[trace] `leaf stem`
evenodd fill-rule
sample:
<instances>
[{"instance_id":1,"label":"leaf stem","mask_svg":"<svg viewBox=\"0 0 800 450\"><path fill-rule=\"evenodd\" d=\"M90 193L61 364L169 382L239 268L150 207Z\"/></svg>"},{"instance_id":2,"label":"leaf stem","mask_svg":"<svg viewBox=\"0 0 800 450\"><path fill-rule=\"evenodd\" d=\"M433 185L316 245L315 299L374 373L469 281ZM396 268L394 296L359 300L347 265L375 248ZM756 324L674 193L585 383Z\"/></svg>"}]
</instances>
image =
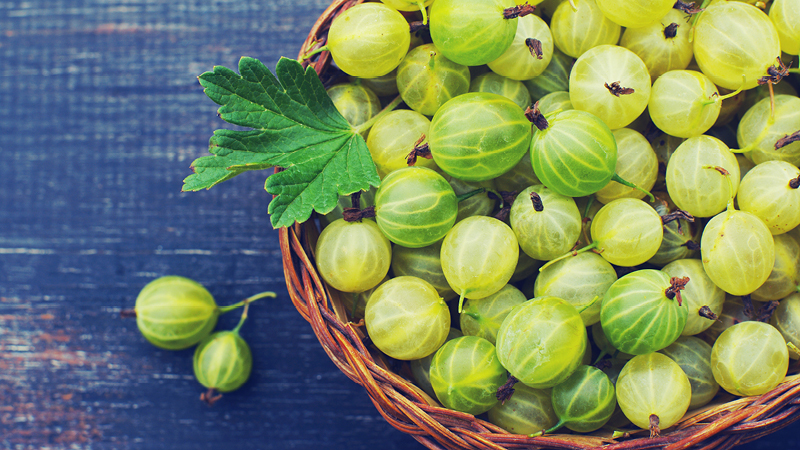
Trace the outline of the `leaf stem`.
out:
<instances>
[{"instance_id":1,"label":"leaf stem","mask_svg":"<svg viewBox=\"0 0 800 450\"><path fill-rule=\"evenodd\" d=\"M354 127L354 131L358 134L361 134L365 131L369 129L379 120L387 114L395 109L404 100L398 95L395 99L376 115L367 121L356 127Z\"/></svg>"}]
</instances>

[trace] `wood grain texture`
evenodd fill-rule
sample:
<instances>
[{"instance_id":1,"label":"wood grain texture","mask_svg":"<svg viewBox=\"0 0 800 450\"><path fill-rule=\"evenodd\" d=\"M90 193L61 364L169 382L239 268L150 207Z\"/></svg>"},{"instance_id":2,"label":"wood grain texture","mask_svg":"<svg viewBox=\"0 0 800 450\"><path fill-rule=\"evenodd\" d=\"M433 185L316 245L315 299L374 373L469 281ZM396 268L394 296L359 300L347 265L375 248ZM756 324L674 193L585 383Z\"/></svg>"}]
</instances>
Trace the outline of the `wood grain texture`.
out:
<instances>
[{"instance_id":1,"label":"wood grain texture","mask_svg":"<svg viewBox=\"0 0 800 450\"><path fill-rule=\"evenodd\" d=\"M233 447L247 449L422 449L415 440L387 426L363 390L336 370L286 294L276 232L270 228L266 212L269 197L263 189L264 173L248 173L204 193L179 192L192 160L207 153L207 142L214 129L225 125L216 117L216 105L205 97L195 77L217 64L235 68L240 55L253 56L273 67L280 56L294 56L318 14L327 6L325 0L33 0L0 2L0 278L0 449L209 449ZM120 311L132 307L138 291L149 281L167 273L188 276L204 284L222 305L232 303L256 292L274 289L279 298L254 305L242 332L255 354L251 381L210 408L197 399L203 388L192 378L191 351L160 351L143 340L133 320L119 318ZM745 448L793 448L797 425ZM218 328L232 328L239 318L233 312L222 317Z\"/></svg>"}]
</instances>

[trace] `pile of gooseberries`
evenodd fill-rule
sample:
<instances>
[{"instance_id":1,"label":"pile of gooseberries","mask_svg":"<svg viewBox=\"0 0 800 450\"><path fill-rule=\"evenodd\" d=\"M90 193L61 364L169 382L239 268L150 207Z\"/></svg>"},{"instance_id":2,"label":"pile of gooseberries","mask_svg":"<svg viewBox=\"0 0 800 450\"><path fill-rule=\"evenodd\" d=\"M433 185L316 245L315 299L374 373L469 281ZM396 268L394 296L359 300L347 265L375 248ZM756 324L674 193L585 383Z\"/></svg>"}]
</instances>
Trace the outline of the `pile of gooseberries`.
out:
<instances>
[{"instance_id":1,"label":"pile of gooseberries","mask_svg":"<svg viewBox=\"0 0 800 450\"><path fill-rule=\"evenodd\" d=\"M737 396L761 395L773 389L786 377L790 360L800 357L800 116L797 69L791 67L800 49L800 0L746 1L706 0L699 4L670 0L382 0L355 5L333 20L326 45L333 58L331 101L360 131L370 128L365 139L382 181L378 189L341 197L338 209L318 219L322 230L313 253L320 276L332 290L340 291L354 322L364 321L372 345L399 364L408 360L414 380L432 399L447 408L481 416L512 433L527 434L644 428L655 436L724 391Z\"/></svg>"},{"instance_id":2,"label":"pile of gooseberries","mask_svg":"<svg viewBox=\"0 0 800 450\"><path fill-rule=\"evenodd\" d=\"M135 316L138 328L146 340L157 347L168 350L183 350L196 346L193 358L194 375L198 382L208 389L199 397L210 406L221 398L221 394L236 390L246 382L252 370L252 355L249 346L239 333L247 316L250 303L265 297L276 297L274 292L263 292L231 305L220 307L207 289L198 282L182 276L163 276L149 282L138 294L133 311L124 311L123 315ZM214 331L220 315L244 307L238 325L231 330Z\"/></svg>"}]
</instances>

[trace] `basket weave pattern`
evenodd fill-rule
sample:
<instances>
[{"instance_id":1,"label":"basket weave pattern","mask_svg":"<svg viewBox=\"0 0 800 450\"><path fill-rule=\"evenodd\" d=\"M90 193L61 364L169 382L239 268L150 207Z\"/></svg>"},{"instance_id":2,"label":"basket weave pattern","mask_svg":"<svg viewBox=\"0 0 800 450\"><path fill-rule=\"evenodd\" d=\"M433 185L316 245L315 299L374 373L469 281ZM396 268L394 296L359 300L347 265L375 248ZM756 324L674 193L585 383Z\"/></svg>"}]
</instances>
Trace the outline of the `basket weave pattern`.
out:
<instances>
[{"instance_id":1,"label":"basket weave pattern","mask_svg":"<svg viewBox=\"0 0 800 450\"><path fill-rule=\"evenodd\" d=\"M327 286L317 272L312 252L319 232L313 221L280 229L279 238L287 287L296 309L311 325L323 348L337 367L349 378L363 387L382 416L395 428L411 435L427 448L456 450L557 449L581 450L601 447L608 450L663 448L669 450L694 449L698 450L727 449L759 438L786 426L800 418L800 375L789 376L774 390L761 396L738 398L725 394L718 396L729 400L691 413L659 437L651 438L644 432L612 440L608 434L572 435L556 434L539 437L510 434L497 426L473 416L444 408L392 368L392 364L370 347L363 325L350 322L338 294ZM341 12L364 0L334 0L315 23L300 51L300 56L325 44L330 22ZM330 53L322 52L314 60L303 62L324 76L330 67ZM798 365L792 364L789 373L798 373Z\"/></svg>"}]
</instances>

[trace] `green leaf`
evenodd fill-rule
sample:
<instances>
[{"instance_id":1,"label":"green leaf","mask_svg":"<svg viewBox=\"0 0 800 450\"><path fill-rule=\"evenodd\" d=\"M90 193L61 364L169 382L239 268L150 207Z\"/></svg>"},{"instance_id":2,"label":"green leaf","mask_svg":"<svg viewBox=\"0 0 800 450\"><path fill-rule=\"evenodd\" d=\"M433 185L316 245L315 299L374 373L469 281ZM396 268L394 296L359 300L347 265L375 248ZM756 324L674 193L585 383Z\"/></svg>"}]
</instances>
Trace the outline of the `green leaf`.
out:
<instances>
[{"instance_id":1,"label":"green leaf","mask_svg":"<svg viewBox=\"0 0 800 450\"><path fill-rule=\"evenodd\" d=\"M308 220L314 210L324 215L335 208L339 195L345 195L379 185L380 180L364 140L336 109L313 68L303 69L299 62L286 58L279 60L274 76L258 59L242 58L239 63L239 74L227 68L218 66L200 76L199 80L209 98L221 105L218 112L222 120L251 130L217 129L209 143L209 151L214 156L205 156L193 161L192 168L195 173L184 180L183 192L206 189L246 171L266 169L277 166L286 169L268 177L265 186L267 192L276 196L268 207L272 226L277 228Z\"/></svg>"}]
</instances>

